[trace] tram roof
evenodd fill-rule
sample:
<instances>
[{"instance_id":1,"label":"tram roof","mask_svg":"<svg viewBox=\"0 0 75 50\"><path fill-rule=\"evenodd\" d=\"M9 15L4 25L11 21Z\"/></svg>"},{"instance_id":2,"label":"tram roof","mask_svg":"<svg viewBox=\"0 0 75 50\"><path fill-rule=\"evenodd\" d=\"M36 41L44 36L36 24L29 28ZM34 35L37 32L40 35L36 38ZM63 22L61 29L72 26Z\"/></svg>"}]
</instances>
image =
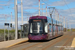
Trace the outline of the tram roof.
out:
<instances>
[{"instance_id":1,"label":"tram roof","mask_svg":"<svg viewBox=\"0 0 75 50\"><path fill-rule=\"evenodd\" d=\"M51 21L51 18L47 16L32 16L28 19L46 19ZM62 23L61 22L54 19L53 20L55 23L57 21L58 23Z\"/></svg>"},{"instance_id":2,"label":"tram roof","mask_svg":"<svg viewBox=\"0 0 75 50\"><path fill-rule=\"evenodd\" d=\"M45 16L32 16L28 19L47 19L47 17Z\"/></svg>"}]
</instances>

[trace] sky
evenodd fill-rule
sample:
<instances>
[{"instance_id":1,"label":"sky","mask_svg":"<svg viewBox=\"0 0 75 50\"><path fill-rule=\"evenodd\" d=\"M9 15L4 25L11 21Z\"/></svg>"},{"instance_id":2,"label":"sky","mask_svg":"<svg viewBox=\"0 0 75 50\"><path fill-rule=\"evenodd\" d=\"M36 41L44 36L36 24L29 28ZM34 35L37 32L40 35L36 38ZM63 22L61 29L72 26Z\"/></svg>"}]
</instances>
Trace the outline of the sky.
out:
<instances>
[{"instance_id":1,"label":"sky","mask_svg":"<svg viewBox=\"0 0 75 50\"><path fill-rule=\"evenodd\" d=\"M67 20L68 26L66 27L71 28L69 27L74 28L75 28L75 0L40 0L40 11L42 16L42 3L44 3L43 8L44 16L46 16L46 7L47 5L47 16L49 16L49 10L48 8L51 7L55 7L56 11L55 9L53 13L52 16L53 14L52 18L56 19L57 17L58 16L59 16L59 20L61 20L64 24L64 17L66 22ZM0 29L4 29L4 24L5 22L10 23L12 22L13 24L14 27L15 25L15 13L14 4L14 0L0 0ZM23 18L24 24L28 22L27 21L29 20L29 17L34 16L39 14L39 0L23 0ZM18 8L18 28L20 28L21 22L21 0L17 0ZM51 9L50 9L51 12L53 10ZM12 17L12 21L11 20L11 15ZM12 16L11 14L12 11Z\"/></svg>"}]
</instances>

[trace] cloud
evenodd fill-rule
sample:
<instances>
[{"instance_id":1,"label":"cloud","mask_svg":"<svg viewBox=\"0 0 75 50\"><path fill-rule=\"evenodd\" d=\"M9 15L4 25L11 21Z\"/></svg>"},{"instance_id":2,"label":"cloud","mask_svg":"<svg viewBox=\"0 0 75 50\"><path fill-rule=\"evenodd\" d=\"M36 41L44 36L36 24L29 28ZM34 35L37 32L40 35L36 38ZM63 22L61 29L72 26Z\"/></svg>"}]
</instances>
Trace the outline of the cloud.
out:
<instances>
[{"instance_id":1,"label":"cloud","mask_svg":"<svg viewBox=\"0 0 75 50\"><path fill-rule=\"evenodd\" d=\"M0 9L5 9L2 7L0 7Z\"/></svg>"},{"instance_id":2,"label":"cloud","mask_svg":"<svg viewBox=\"0 0 75 50\"><path fill-rule=\"evenodd\" d=\"M75 0L59 0L61 1L56 1L51 4L51 6L65 6L67 4L71 4L69 3L75 2Z\"/></svg>"},{"instance_id":3,"label":"cloud","mask_svg":"<svg viewBox=\"0 0 75 50\"><path fill-rule=\"evenodd\" d=\"M58 9L57 11L59 12L59 18L61 18L62 17L63 20L62 21L64 21L64 18L63 17L65 17L65 21L67 21L68 22L68 24L73 23L75 19L75 11L74 10L75 10L75 8L70 8L70 9L62 10L62 9ZM74 27L75 28L75 26L72 26L72 29ZM69 21L73 20L72 22ZM72 11L70 12L70 11ZM61 19L60 20L61 20ZM73 24L72 24L73 25ZM69 26L69 25L68 26Z\"/></svg>"},{"instance_id":4,"label":"cloud","mask_svg":"<svg viewBox=\"0 0 75 50\"><path fill-rule=\"evenodd\" d=\"M9 5L13 4L15 3L11 1L13 0L9 0L7 1L0 1L0 9L4 9L4 6L11 6Z\"/></svg>"},{"instance_id":5,"label":"cloud","mask_svg":"<svg viewBox=\"0 0 75 50\"><path fill-rule=\"evenodd\" d=\"M10 17L12 15L6 14L0 14L0 19L5 19Z\"/></svg>"},{"instance_id":6,"label":"cloud","mask_svg":"<svg viewBox=\"0 0 75 50\"><path fill-rule=\"evenodd\" d=\"M75 10L74 12L75 8L71 8L66 10L58 9L59 14L63 15L64 16L71 17L75 17L73 14L75 14Z\"/></svg>"}]
</instances>

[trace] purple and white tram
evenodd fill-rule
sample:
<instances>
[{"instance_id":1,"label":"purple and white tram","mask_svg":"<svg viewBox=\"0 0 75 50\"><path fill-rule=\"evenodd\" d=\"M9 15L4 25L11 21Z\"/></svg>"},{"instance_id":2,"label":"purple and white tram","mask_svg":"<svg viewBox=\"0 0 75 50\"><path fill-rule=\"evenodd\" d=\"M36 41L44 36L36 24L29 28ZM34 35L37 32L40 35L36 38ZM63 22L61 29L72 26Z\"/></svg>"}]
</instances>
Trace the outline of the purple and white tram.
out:
<instances>
[{"instance_id":1,"label":"purple and white tram","mask_svg":"<svg viewBox=\"0 0 75 50\"><path fill-rule=\"evenodd\" d=\"M28 36L29 40L48 40L54 38L58 36L63 35L63 28L61 24L62 24L62 23L53 19L53 23L52 25L51 18L50 17L42 16L33 16L29 18L29 31Z\"/></svg>"}]
</instances>

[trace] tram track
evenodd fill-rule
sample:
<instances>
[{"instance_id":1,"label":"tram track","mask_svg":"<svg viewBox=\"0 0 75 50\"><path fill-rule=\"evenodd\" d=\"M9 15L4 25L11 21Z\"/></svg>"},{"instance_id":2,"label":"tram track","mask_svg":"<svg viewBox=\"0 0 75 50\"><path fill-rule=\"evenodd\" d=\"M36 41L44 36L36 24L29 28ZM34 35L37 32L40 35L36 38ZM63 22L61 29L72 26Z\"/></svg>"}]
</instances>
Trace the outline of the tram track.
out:
<instances>
[{"instance_id":1,"label":"tram track","mask_svg":"<svg viewBox=\"0 0 75 50\"><path fill-rule=\"evenodd\" d=\"M65 46L70 43L69 41L73 39L71 38L73 38L75 34L73 35L67 40L66 41L62 46ZM60 48L60 50L63 50L65 48Z\"/></svg>"},{"instance_id":2,"label":"tram track","mask_svg":"<svg viewBox=\"0 0 75 50\"><path fill-rule=\"evenodd\" d=\"M20 47L21 46L31 44L29 42L25 42L25 43L22 44L22 43L18 45L12 46L12 48ZM10 46L10 48L11 48L11 47Z\"/></svg>"},{"instance_id":3,"label":"tram track","mask_svg":"<svg viewBox=\"0 0 75 50\"><path fill-rule=\"evenodd\" d=\"M35 44L31 46L24 48L21 50L25 50L34 46L41 44L42 42Z\"/></svg>"},{"instance_id":4,"label":"tram track","mask_svg":"<svg viewBox=\"0 0 75 50\"><path fill-rule=\"evenodd\" d=\"M56 41L55 41L52 43L43 48L42 50L45 50L50 47L61 41L66 38L70 36L68 35L66 36L64 36Z\"/></svg>"},{"instance_id":5,"label":"tram track","mask_svg":"<svg viewBox=\"0 0 75 50\"><path fill-rule=\"evenodd\" d=\"M60 37L60 36L56 38L52 39L48 41L40 41L42 42L38 41L27 41L27 42L16 45L9 48L6 49L13 50L46 50L53 49L55 45L56 46L63 46L67 45L69 42L68 41L72 42L70 40L74 37L74 33L69 33L71 32L67 33ZM59 48L55 48L59 50L61 49ZM65 44L66 42L67 44ZM69 39L69 37L70 37L70 38ZM61 45L61 43L62 43L62 44ZM54 50L55 50L55 49L54 48ZM62 50L63 50L63 49L62 48Z\"/></svg>"},{"instance_id":6,"label":"tram track","mask_svg":"<svg viewBox=\"0 0 75 50\"><path fill-rule=\"evenodd\" d=\"M34 44L34 45L21 49L24 50L25 50L38 45L42 44L42 42L41 42L37 44ZM62 38L62 40L69 35L65 36L67 35L65 35L62 37L58 40L53 43L51 44L53 44L59 41L60 42L59 40L61 40ZM48 44L50 42L49 40ZM44 50L43 48L42 50Z\"/></svg>"}]
</instances>

